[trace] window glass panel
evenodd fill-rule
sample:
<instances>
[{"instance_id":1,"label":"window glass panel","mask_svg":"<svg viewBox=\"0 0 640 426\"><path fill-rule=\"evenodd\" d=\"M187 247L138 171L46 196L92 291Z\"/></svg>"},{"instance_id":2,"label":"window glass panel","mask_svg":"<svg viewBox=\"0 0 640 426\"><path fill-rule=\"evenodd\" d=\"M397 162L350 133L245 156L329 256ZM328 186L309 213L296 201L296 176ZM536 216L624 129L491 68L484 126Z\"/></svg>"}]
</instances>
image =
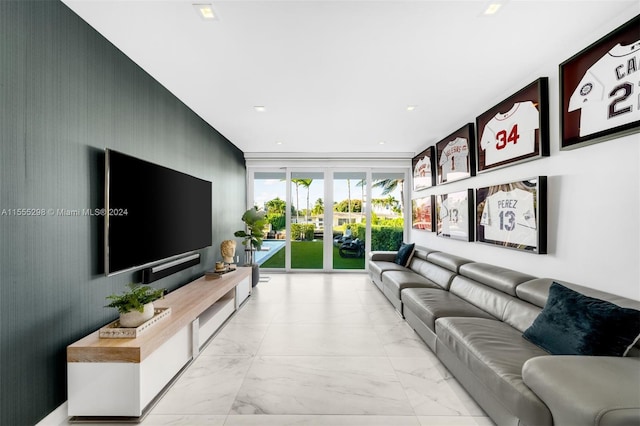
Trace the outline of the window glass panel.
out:
<instances>
[{"instance_id":1,"label":"window glass panel","mask_svg":"<svg viewBox=\"0 0 640 426\"><path fill-rule=\"evenodd\" d=\"M333 211L333 242L333 256L332 263L333 269L364 269L366 230L366 215L365 211L366 201L366 172L335 172L333 182L333 196L334 200Z\"/></svg>"},{"instance_id":2,"label":"window glass panel","mask_svg":"<svg viewBox=\"0 0 640 426\"><path fill-rule=\"evenodd\" d=\"M405 206L403 205L404 197L405 178L403 173L372 173L371 218L371 250L397 250L403 241L404 221L404 212Z\"/></svg>"},{"instance_id":3,"label":"window glass panel","mask_svg":"<svg viewBox=\"0 0 640 426\"><path fill-rule=\"evenodd\" d=\"M324 172L293 172L291 176L291 190L292 212L291 227L289 235L291 242L291 269L323 269L324 193Z\"/></svg>"},{"instance_id":4,"label":"window glass panel","mask_svg":"<svg viewBox=\"0 0 640 426\"><path fill-rule=\"evenodd\" d=\"M255 261L259 264L261 268L274 268L283 269L285 265L286 213L286 176L284 172L256 172L254 175L254 205L267 212L267 218L269 223L267 228L262 248L259 252L255 253Z\"/></svg>"}]
</instances>

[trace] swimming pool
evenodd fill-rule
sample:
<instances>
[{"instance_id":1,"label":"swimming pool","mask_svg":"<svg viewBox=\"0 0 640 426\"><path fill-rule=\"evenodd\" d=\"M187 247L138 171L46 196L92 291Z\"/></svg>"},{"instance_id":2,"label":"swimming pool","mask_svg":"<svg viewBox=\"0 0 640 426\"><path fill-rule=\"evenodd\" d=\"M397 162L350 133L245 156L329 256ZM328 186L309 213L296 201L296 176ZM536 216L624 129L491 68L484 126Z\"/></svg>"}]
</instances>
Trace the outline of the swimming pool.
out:
<instances>
[{"instance_id":1,"label":"swimming pool","mask_svg":"<svg viewBox=\"0 0 640 426\"><path fill-rule=\"evenodd\" d=\"M285 246L285 240L263 240L263 243L261 247L261 250L255 253L255 262L260 265L270 258L281 249Z\"/></svg>"}]
</instances>

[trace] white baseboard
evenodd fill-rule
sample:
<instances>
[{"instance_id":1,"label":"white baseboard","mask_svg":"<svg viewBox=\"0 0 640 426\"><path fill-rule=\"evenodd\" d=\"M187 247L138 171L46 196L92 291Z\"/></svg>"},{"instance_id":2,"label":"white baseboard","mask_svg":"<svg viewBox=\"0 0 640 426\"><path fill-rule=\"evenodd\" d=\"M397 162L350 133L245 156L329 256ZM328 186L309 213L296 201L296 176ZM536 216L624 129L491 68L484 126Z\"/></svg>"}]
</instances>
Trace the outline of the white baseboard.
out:
<instances>
[{"instance_id":1,"label":"white baseboard","mask_svg":"<svg viewBox=\"0 0 640 426\"><path fill-rule=\"evenodd\" d=\"M67 403L66 401L35 425L37 426L55 426L66 425L68 422L68 412Z\"/></svg>"}]
</instances>

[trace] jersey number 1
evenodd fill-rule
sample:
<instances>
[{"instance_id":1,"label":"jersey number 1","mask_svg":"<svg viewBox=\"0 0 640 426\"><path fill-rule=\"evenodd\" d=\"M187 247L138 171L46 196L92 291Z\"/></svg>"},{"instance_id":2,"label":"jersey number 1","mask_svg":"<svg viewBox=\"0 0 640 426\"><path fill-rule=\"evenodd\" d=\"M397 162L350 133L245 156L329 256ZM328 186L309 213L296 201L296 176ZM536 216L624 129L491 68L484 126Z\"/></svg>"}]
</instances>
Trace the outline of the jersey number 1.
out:
<instances>
[{"instance_id":1,"label":"jersey number 1","mask_svg":"<svg viewBox=\"0 0 640 426\"><path fill-rule=\"evenodd\" d=\"M507 137L507 131L503 130L499 131L496 135L497 142L496 145L496 149L500 150L506 148L507 144L510 143L516 144L520 136L518 133L518 125L514 124Z\"/></svg>"}]
</instances>

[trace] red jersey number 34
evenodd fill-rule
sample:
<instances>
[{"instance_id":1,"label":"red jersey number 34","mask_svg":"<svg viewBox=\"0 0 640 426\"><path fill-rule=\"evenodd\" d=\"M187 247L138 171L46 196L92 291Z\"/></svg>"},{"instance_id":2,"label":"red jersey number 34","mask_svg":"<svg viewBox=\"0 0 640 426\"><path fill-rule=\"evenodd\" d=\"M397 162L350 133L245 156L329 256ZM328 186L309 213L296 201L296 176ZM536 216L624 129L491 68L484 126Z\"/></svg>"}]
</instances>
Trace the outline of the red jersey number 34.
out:
<instances>
[{"instance_id":1,"label":"red jersey number 34","mask_svg":"<svg viewBox=\"0 0 640 426\"><path fill-rule=\"evenodd\" d=\"M506 148L508 143L518 144L516 143L520 137L518 133L518 125L514 124L510 131L508 135L506 130L500 130L496 135L497 144L496 142L496 149L500 150Z\"/></svg>"}]
</instances>

